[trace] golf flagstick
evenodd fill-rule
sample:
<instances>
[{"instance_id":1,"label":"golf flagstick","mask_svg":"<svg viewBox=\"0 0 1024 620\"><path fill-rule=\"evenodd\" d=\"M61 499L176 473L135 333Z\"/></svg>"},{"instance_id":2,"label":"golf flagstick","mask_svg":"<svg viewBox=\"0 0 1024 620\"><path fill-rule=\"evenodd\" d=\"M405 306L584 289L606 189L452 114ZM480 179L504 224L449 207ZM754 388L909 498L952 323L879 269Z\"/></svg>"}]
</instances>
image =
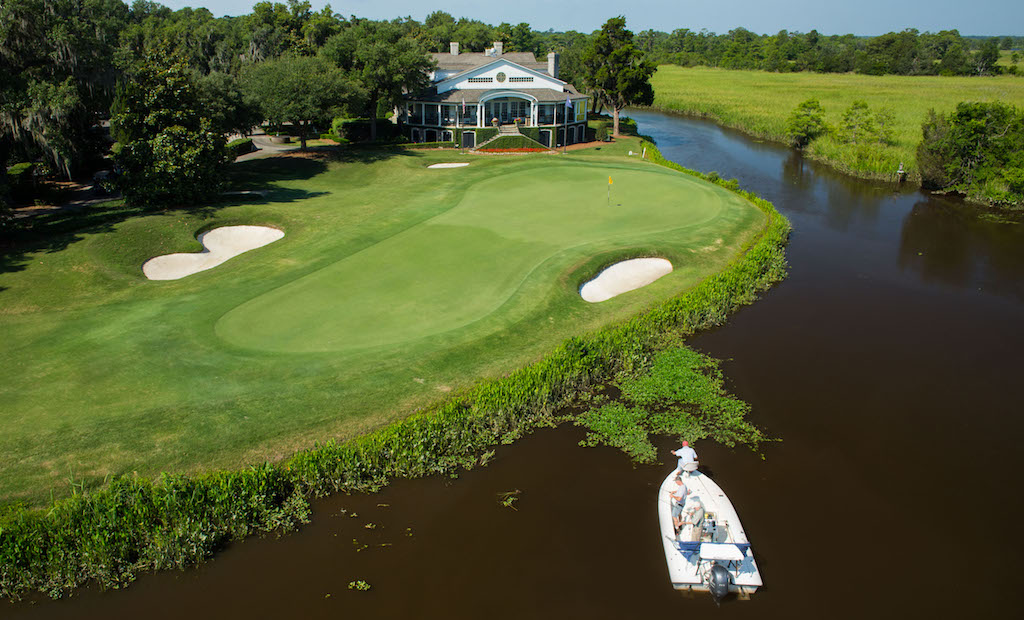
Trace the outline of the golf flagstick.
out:
<instances>
[{"instance_id":1,"label":"golf flagstick","mask_svg":"<svg viewBox=\"0 0 1024 620\"><path fill-rule=\"evenodd\" d=\"M613 183L612 178L610 175L608 179L607 198L607 206L611 207L610 206L610 189Z\"/></svg>"}]
</instances>

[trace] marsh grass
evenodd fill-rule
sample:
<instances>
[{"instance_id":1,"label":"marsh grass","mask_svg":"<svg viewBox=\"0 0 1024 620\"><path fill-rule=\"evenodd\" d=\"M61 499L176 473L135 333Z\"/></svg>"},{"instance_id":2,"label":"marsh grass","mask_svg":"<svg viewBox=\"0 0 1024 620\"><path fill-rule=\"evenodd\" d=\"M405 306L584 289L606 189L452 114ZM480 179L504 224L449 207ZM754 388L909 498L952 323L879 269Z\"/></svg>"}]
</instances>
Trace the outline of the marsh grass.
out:
<instances>
[{"instance_id":1,"label":"marsh grass","mask_svg":"<svg viewBox=\"0 0 1024 620\"><path fill-rule=\"evenodd\" d=\"M697 67L685 68L673 65L661 65L652 80L655 91L655 108L708 118L758 137L788 144L785 123L796 106L807 99L818 99L824 109L826 122L834 127L839 125L844 112L856 100L865 100L872 112L883 109L891 110L894 119L893 144L846 144L833 135L816 139L805 151L806 156L823 161L847 173L869 178L891 179L902 161L911 179L919 180L915 149L922 138L921 125L928 110L933 107L937 112L950 112L962 101L1000 101L1024 108L1024 79L1016 76L974 77L907 76L872 76L852 74L778 73Z\"/></svg>"}]
</instances>

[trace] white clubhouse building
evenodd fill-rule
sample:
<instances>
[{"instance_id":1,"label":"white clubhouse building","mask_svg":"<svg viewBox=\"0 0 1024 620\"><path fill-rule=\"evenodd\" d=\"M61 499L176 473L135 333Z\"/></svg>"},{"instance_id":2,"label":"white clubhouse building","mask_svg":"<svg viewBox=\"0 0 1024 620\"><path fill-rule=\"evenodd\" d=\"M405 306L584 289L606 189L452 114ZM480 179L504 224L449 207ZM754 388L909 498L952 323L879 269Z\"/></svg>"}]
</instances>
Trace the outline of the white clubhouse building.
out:
<instances>
[{"instance_id":1,"label":"white clubhouse building","mask_svg":"<svg viewBox=\"0 0 1024 620\"><path fill-rule=\"evenodd\" d=\"M459 43L452 42L450 54L436 53L432 55L438 67L430 76L431 86L424 91L407 95L403 110L398 110L406 133L413 142L453 141L461 135L461 143L467 147L477 146L476 129L498 127L501 133L522 133L533 138L545 146L561 146L568 139L569 144L585 141L588 97L558 78L558 53L549 53L547 63L538 62L532 53L503 53L501 41L482 53L459 53ZM568 120L565 115L567 100L571 103Z\"/></svg>"}]
</instances>

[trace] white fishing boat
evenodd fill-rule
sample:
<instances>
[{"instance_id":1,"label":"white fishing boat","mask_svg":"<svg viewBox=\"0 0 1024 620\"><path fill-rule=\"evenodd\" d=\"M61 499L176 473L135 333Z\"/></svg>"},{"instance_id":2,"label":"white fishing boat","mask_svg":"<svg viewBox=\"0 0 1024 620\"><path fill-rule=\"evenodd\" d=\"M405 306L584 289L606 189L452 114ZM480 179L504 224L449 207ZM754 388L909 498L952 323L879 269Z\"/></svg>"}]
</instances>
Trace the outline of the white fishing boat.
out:
<instances>
[{"instance_id":1,"label":"white fishing boat","mask_svg":"<svg viewBox=\"0 0 1024 620\"><path fill-rule=\"evenodd\" d=\"M745 600L763 584L748 540L734 507L719 486L706 475L694 470L681 477L689 492L679 517L684 523L677 529L672 514L675 501L672 496L678 489L675 470L669 474L659 489L658 500L659 524L672 586L678 590L709 591L718 600L731 591Z\"/></svg>"}]
</instances>

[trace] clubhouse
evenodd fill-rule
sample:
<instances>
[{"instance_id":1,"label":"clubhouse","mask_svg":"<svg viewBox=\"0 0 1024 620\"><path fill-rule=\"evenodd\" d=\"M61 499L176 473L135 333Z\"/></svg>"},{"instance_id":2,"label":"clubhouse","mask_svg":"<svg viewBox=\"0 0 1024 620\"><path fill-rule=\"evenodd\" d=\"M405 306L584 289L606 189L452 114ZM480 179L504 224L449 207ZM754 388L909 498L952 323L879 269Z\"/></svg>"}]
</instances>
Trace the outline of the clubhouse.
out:
<instances>
[{"instance_id":1,"label":"clubhouse","mask_svg":"<svg viewBox=\"0 0 1024 620\"><path fill-rule=\"evenodd\" d=\"M558 78L559 55L550 52L546 63L538 62L532 52L503 52L503 42L495 42L493 47L479 53L460 53L458 42L451 42L450 53L433 53L438 68L430 75L431 86L424 91L409 94L398 116L412 142L458 141L465 147L472 148L491 136L495 127L501 134L523 134L549 147L585 141L588 97ZM566 119L567 101L572 103Z\"/></svg>"}]
</instances>

